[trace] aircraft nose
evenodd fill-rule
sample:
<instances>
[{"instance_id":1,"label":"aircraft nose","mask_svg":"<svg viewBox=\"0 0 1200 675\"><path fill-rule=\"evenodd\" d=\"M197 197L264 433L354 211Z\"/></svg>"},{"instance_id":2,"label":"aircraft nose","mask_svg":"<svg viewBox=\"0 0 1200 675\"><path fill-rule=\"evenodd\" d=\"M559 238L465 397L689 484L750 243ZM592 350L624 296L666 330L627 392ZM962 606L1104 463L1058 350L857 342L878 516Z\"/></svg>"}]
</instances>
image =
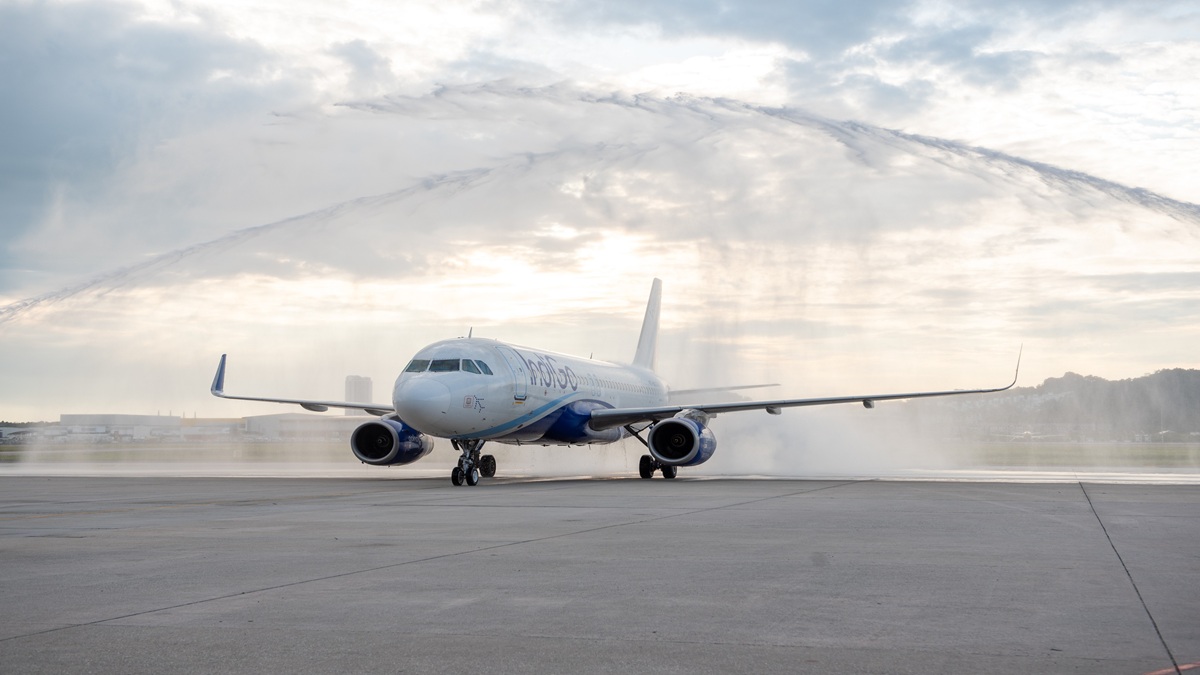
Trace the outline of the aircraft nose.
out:
<instances>
[{"instance_id":1,"label":"aircraft nose","mask_svg":"<svg viewBox=\"0 0 1200 675\"><path fill-rule=\"evenodd\" d=\"M396 390L393 403L399 416L404 422L425 433L434 433L445 423L451 397L450 390L443 383L428 377L421 377L402 382Z\"/></svg>"}]
</instances>

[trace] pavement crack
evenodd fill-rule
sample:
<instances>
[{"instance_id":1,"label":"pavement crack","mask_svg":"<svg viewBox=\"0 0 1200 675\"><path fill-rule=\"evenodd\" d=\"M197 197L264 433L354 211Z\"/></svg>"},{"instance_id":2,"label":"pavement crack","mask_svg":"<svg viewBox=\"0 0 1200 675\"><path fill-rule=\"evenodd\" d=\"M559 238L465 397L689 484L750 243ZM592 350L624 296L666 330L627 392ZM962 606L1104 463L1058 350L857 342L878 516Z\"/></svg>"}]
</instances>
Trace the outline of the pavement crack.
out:
<instances>
[{"instance_id":1,"label":"pavement crack","mask_svg":"<svg viewBox=\"0 0 1200 675\"><path fill-rule=\"evenodd\" d=\"M1106 538L1123 569L1156 634L1170 661L1176 674L1183 675L1180 666L1167 643L1159 627L1137 585L1128 567L1116 546L1103 521L1099 515L1083 483L1079 482L1079 486Z\"/></svg>"}]
</instances>

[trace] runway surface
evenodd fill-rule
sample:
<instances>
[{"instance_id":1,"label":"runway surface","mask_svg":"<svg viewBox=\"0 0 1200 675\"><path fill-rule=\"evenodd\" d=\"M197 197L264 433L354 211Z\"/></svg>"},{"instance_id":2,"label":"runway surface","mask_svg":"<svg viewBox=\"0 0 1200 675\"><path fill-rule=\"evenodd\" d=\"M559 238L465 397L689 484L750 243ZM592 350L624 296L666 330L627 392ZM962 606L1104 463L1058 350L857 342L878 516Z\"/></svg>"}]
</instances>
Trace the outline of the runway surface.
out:
<instances>
[{"instance_id":1,"label":"runway surface","mask_svg":"<svg viewBox=\"0 0 1200 675\"><path fill-rule=\"evenodd\" d=\"M1200 485L822 480L498 479L474 488L453 488L445 478L84 477L0 475L0 673L335 672L597 672L1116 673L1187 672L1200 660Z\"/></svg>"}]
</instances>

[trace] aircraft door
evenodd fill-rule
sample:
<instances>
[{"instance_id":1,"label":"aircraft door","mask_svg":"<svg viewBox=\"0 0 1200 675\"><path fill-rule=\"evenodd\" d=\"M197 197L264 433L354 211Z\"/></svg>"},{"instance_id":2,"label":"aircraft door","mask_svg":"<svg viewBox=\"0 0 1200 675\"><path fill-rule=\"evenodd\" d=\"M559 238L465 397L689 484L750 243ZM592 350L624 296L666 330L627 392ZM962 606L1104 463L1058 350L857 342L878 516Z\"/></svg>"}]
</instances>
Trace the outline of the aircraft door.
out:
<instances>
[{"instance_id":1,"label":"aircraft door","mask_svg":"<svg viewBox=\"0 0 1200 675\"><path fill-rule=\"evenodd\" d=\"M514 382L514 400L524 401L527 397L528 383L529 374L524 359L514 350L508 347L497 345L497 349L504 358L513 374Z\"/></svg>"}]
</instances>

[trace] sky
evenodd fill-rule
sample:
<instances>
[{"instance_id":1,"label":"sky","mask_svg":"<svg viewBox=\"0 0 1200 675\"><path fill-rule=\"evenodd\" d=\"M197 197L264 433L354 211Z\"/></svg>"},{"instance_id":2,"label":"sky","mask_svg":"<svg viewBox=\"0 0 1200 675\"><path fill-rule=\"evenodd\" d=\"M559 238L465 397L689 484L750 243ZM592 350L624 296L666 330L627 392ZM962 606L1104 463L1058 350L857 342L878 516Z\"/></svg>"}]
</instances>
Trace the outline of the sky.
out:
<instances>
[{"instance_id":1,"label":"sky","mask_svg":"<svg viewBox=\"0 0 1200 675\"><path fill-rule=\"evenodd\" d=\"M281 412L276 406L215 400L206 392L220 353L230 353L228 391L256 395L339 398L346 374L370 375L380 400L407 359L425 343L468 333L600 358L630 359L651 279L665 280L660 370L677 387L780 381L780 397L1004 385L1023 345L1022 385L1072 371L1119 380L1170 367L1200 367L1200 92L1200 10L1193 2L706 2L702 0L616 2L0 2L0 405L0 420L54 420L62 413L106 412L227 416Z\"/></svg>"}]
</instances>

